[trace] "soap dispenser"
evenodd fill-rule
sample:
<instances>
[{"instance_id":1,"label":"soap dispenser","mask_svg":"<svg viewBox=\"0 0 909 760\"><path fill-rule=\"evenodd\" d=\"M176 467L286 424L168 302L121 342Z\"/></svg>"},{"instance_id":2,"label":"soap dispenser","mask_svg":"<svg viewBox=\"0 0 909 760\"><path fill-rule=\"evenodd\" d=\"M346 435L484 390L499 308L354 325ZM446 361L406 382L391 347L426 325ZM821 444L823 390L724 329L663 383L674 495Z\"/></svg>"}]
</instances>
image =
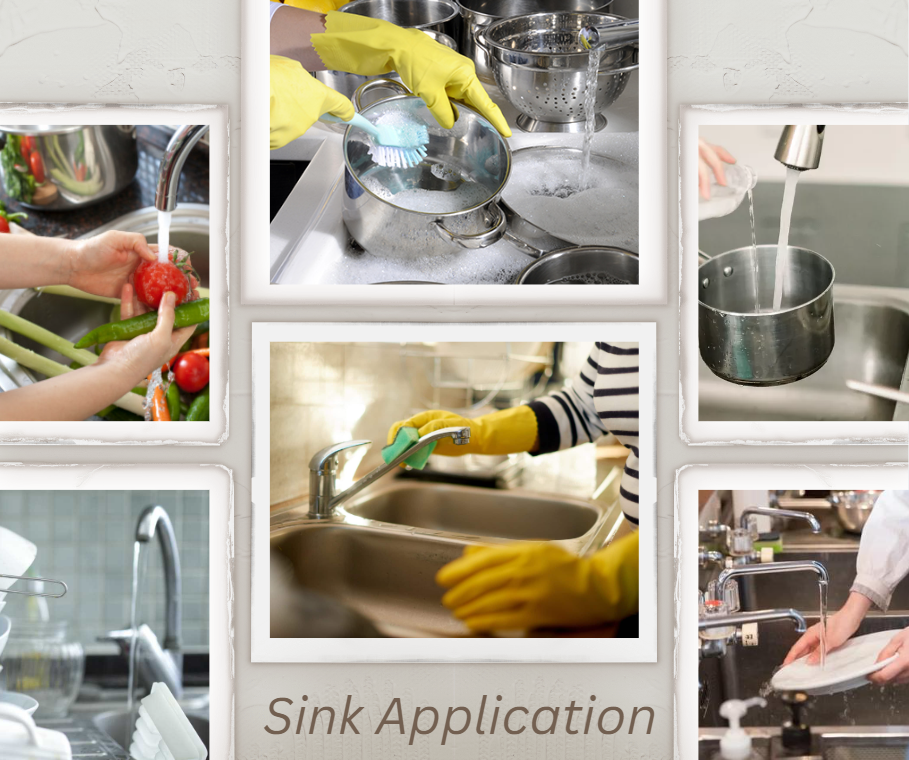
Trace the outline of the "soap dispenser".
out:
<instances>
[{"instance_id":1,"label":"soap dispenser","mask_svg":"<svg viewBox=\"0 0 909 760\"><path fill-rule=\"evenodd\" d=\"M760 697L756 697L746 700L729 700L720 705L719 715L729 722L729 728L720 741L720 753L715 756L715 760L759 760L760 756L753 752L751 736L739 725L749 708L756 706L766 707L766 700Z\"/></svg>"}]
</instances>

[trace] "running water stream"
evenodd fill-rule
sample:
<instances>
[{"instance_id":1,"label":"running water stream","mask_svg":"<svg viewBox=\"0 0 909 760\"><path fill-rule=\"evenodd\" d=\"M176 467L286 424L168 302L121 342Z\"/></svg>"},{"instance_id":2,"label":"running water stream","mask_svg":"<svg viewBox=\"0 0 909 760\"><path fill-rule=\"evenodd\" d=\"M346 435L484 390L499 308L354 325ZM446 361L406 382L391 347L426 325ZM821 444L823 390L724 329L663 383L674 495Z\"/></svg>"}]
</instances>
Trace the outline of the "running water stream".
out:
<instances>
[{"instance_id":1,"label":"running water stream","mask_svg":"<svg viewBox=\"0 0 909 760\"><path fill-rule=\"evenodd\" d=\"M129 652L128 681L127 708L129 716L128 730L125 739L129 742L134 730L138 707L134 697L138 667L138 659L139 641L138 637L139 617L139 593L147 565L147 554L144 550L145 544L139 541L134 541L132 576L132 591L130 609L130 629L132 633Z\"/></svg>"},{"instance_id":2,"label":"running water stream","mask_svg":"<svg viewBox=\"0 0 909 760\"><path fill-rule=\"evenodd\" d=\"M760 304L760 271L756 239L756 231L754 211L753 190L749 188L748 194L751 228L753 270L754 268L753 281L754 307L755 313L760 313L761 309Z\"/></svg>"},{"instance_id":3,"label":"running water stream","mask_svg":"<svg viewBox=\"0 0 909 760\"><path fill-rule=\"evenodd\" d=\"M168 260L167 256L169 249L169 238L172 216L172 212L158 210L158 261L163 263Z\"/></svg>"},{"instance_id":4,"label":"running water stream","mask_svg":"<svg viewBox=\"0 0 909 760\"><path fill-rule=\"evenodd\" d=\"M819 588L820 627L819 632L820 664L822 669L826 666L827 644L827 616L828 594L828 584L824 581L819 581Z\"/></svg>"},{"instance_id":5,"label":"running water stream","mask_svg":"<svg viewBox=\"0 0 909 760\"><path fill-rule=\"evenodd\" d=\"M784 193L781 211L780 228L775 268L773 311L778 311L781 307L785 287L790 285L787 274L788 270L788 250L791 219L794 202L796 187L800 174L799 170L787 167Z\"/></svg>"},{"instance_id":6,"label":"running water stream","mask_svg":"<svg viewBox=\"0 0 909 760\"><path fill-rule=\"evenodd\" d=\"M579 191L583 192L588 189L591 147L596 124L596 96L598 85L598 71L602 51L597 49L590 49L588 53L588 62L584 100L584 110L586 119L582 151L582 162L579 183Z\"/></svg>"}]
</instances>

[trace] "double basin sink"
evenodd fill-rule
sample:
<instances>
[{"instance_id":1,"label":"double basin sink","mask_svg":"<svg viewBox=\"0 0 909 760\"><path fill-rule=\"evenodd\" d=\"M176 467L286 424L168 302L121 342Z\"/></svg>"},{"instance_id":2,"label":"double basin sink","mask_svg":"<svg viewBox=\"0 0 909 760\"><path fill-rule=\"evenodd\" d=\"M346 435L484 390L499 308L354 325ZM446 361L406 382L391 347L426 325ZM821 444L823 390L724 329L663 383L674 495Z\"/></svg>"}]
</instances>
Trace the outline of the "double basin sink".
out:
<instances>
[{"instance_id":1,"label":"double basin sink","mask_svg":"<svg viewBox=\"0 0 909 760\"><path fill-rule=\"evenodd\" d=\"M909 290L868 286L838 285L834 287L835 331L835 347L827 363L815 374L794 383L771 387L749 387L733 384L716 377L699 358L699 418L703 421L880 421L909 419L909 410L905 405L850 390L845 385L846 380L852 379L909 391L909 372L906 367L909 356Z\"/></svg>"},{"instance_id":2,"label":"double basin sink","mask_svg":"<svg viewBox=\"0 0 909 760\"><path fill-rule=\"evenodd\" d=\"M377 483L336 511L331 519L314 520L306 517L306 504L292 504L277 511L272 519L271 547L289 560L295 581L304 588L332 597L369 619L382 634L390 636L469 636L469 631L440 603L444 590L435 583L435 575L442 566L459 557L467 545L532 540L553 541L578 555L598 550L611 539L621 513L616 500L621 471L618 467L608 476L610 482L601 502L575 500L517 490L502 490L398 480Z\"/></svg>"},{"instance_id":3,"label":"double basin sink","mask_svg":"<svg viewBox=\"0 0 909 760\"><path fill-rule=\"evenodd\" d=\"M0 291L0 308L16 314L69 340L75 342L96 327L110 321L112 308L108 303L37 292L29 288L9 291ZM170 243L191 253L193 266L200 278L203 288L209 285L209 205L186 203L178 206L173 213ZM128 214L86 235L91 237L109 230L136 232L145 235L149 243L157 243L157 210L147 207ZM40 375L22 368L0 355L0 390L9 390L44 378ZM69 365L70 361L61 355L16 333L8 332L0 327L0 335L7 337L25 347L62 364Z\"/></svg>"}]
</instances>

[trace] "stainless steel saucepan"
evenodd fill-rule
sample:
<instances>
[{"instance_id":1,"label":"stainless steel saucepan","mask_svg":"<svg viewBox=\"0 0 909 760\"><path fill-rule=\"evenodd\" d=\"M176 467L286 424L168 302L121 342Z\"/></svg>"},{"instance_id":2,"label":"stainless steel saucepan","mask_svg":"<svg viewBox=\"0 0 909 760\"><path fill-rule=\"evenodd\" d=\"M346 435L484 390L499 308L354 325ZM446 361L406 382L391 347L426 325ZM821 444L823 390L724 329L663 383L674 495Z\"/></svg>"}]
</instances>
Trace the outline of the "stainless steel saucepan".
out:
<instances>
[{"instance_id":1,"label":"stainless steel saucepan","mask_svg":"<svg viewBox=\"0 0 909 760\"><path fill-rule=\"evenodd\" d=\"M834 267L823 256L808 249L788 246L788 281L790 285L779 310L772 310L777 245L758 245L731 250L711 258L699 252L701 263L698 272L699 345L701 357L714 374L730 382L743 385L770 386L790 383L809 376L824 366L834 348L834 306L832 290L835 277Z\"/></svg>"}]
</instances>

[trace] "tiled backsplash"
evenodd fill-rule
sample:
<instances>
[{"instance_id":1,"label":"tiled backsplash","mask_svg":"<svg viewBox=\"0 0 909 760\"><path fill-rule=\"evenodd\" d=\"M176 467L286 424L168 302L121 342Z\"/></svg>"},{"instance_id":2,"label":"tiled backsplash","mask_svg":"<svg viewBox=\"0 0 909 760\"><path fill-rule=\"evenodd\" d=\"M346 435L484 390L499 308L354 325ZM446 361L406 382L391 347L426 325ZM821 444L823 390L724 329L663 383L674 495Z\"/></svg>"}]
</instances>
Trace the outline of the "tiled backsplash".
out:
<instances>
[{"instance_id":1,"label":"tiled backsplash","mask_svg":"<svg viewBox=\"0 0 909 760\"><path fill-rule=\"evenodd\" d=\"M209 642L209 491L0 491L0 524L35 543L39 552L29 574L65 581L70 589L64 598L46 600L51 619L69 620L70 638L81 641L84 647L98 650L97 637L109 631L129 626L133 546L138 515L150 504L165 507L173 522L180 552L183 606L183 638L186 649L207 650ZM157 541L148 549L148 564L139 616L162 638L164 625L164 581L160 550ZM13 618L27 614L27 605L35 605L33 598L8 594L3 614Z\"/></svg>"},{"instance_id":2,"label":"tiled backsplash","mask_svg":"<svg viewBox=\"0 0 909 760\"><path fill-rule=\"evenodd\" d=\"M379 464L388 429L392 423L434 406L433 402L439 400L432 387L438 377L463 379L468 371L466 361L461 359L445 359L438 376L433 361L405 357L421 350L431 351L433 347L394 343L272 343L270 369L271 426L270 476L272 505L308 493L308 461L317 451L333 443L354 439L364 439L374 441L360 466L360 473ZM551 344L436 344L441 354L485 355L510 349L522 355L549 355ZM564 344L562 371L570 379L589 355L590 345ZM474 359L470 370L482 386L495 385L501 374L496 359ZM453 409L464 403L463 393L448 390L441 396L441 408ZM510 376L515 377L531 368L517 363L511 365Z\"/></svg>"}]
</instances>

